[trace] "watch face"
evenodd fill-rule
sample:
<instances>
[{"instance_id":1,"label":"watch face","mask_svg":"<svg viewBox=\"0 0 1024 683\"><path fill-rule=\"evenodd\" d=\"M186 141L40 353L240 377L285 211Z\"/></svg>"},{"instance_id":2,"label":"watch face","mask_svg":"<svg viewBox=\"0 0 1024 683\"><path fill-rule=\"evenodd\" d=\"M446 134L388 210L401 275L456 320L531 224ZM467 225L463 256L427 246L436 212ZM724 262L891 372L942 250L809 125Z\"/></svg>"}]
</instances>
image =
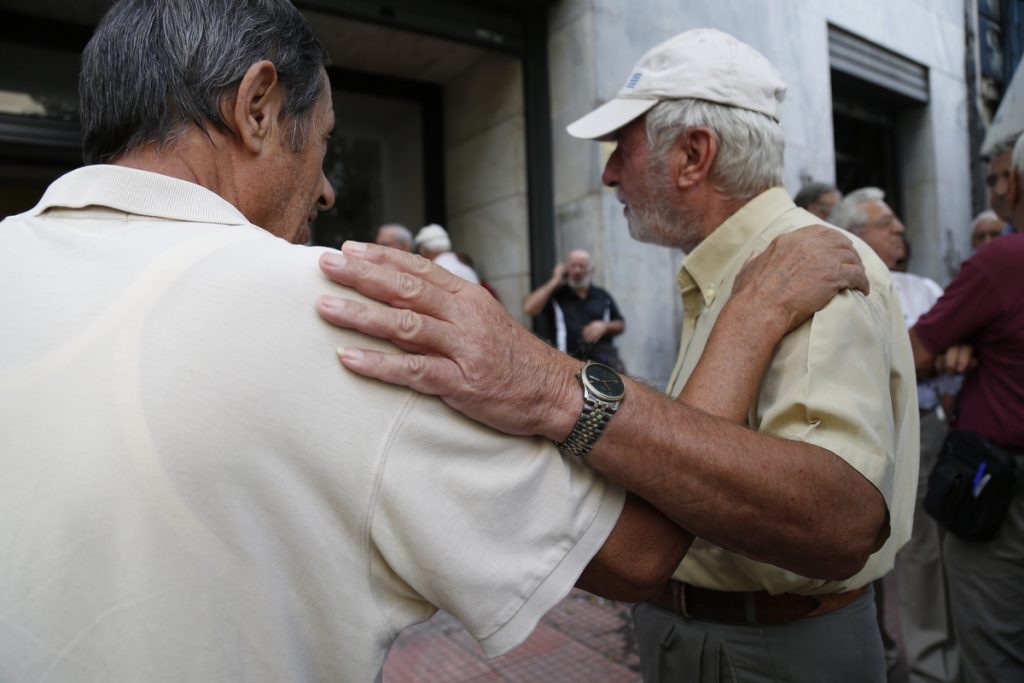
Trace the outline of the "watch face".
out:
<instances>
[{"instance_id":1,"label":"watch face","mask_svg":"<svg viewBox=\"0 0 1024 683\"><path fill-rule=\"evenodd\" d=\"M620 401L625 395L625 386L621 378L611 367L598 363L589 363L583 369L582 378L587 387L602 400L609 401Z\"/></svg>"}]
</instances>

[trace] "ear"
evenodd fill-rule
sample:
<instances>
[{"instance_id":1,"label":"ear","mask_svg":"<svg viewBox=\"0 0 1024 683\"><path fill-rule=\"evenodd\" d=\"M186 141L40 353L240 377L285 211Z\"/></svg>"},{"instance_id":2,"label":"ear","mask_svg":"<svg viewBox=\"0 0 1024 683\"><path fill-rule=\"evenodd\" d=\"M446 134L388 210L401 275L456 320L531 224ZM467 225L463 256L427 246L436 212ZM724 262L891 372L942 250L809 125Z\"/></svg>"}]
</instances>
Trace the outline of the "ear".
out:
<instances>
[{"instance_id":1,"label":"ear","mask_svg":"<svg viewBox=\"0 0 1024 683\"><path fill-rule=\"evenodd\" d=\"M710 174L710 170L717 155L717 138L711 129L702 126L691 128L678 137L670 153L671 157L670 168L674 175L676 187L680 189L689 189L705 181Z\"/></svg>"},{"instance_id":2,"label":"ear","mask_svg":"<svg viewBox=\"0 0 1024 683\"><path fill-rule=\"evenodd\" d=\"M1015 209L1020 202L1024 201L1024 177L1019 173L1015 167L1011 167L1009 181L1007 189L1007 204L1011 210Z\"/></svg>"},{"instance_id":3,"label":"ear","mask_svg":"<svg viewBox=\"0 0 1024 683\"><path fill-rule=\"evenodd\" d=\"M276 69L271 61L262 60L250 66L243 77L234 98L225 102L226 107L225 120L230 122L239 140L248 151L257 154L261 151L271 131L275 126L283 105L282 90L278 81Z\"/></svg>"}]
</instances>

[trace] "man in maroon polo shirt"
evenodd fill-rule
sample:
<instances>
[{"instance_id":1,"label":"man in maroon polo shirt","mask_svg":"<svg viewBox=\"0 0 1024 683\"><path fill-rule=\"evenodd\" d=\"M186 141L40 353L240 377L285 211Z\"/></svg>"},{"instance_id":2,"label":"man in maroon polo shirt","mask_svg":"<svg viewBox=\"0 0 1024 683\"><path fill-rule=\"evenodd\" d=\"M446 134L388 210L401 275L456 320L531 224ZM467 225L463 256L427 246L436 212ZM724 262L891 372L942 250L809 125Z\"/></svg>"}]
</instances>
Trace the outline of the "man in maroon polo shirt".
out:
<instances>
[{"instance_id":1,"label":"man in maroon polo shirt","mask_svg":"<svg viewBox=\"0 0 1024 683\"><path fill-rule=\"evenodd\" d=\"M919 376L929 373L936 358L952 346L967 344L972 346L979 365L967 375L960 393L956 428L974 431L1017 454L1019 466L1024 466L1024 233L1002 236L997 243L984 245L966 262L934 307L917 322L910 334ZM1024 681L1024 571L1024 485L1017 489L1007 519L993 540L969 543L950 535L944 546L955 632L962 647L963 664L969 681ZM1010 184L1007 197L1013 224L1024 225L1024 135L1013 148Z\"/></svg>"}]
</instances>

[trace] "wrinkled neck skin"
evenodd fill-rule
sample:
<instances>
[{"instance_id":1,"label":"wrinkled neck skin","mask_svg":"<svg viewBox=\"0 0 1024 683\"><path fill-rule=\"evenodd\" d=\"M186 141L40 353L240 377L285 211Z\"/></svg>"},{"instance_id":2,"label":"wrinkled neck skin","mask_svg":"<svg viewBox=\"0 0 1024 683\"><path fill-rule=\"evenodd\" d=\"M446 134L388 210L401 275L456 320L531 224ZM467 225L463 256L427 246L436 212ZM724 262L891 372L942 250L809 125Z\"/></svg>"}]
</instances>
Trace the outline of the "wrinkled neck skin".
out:
<instances>
[{"instance_id":1,"label":"wrinkled neck skin","mask_svg":"<svg viewBox=\"0 0 1024 683\"><path fill-rule=\"evenodd\" d=\"M241 163L239 145L226 135L212 129L208 133L195 128L189 130L163 145L151 144L130 151L110 161L114 165L157 173L197 184L217 194L244 213L245 188L250 186L245 164Z\"/></svg>"}]
</instances>

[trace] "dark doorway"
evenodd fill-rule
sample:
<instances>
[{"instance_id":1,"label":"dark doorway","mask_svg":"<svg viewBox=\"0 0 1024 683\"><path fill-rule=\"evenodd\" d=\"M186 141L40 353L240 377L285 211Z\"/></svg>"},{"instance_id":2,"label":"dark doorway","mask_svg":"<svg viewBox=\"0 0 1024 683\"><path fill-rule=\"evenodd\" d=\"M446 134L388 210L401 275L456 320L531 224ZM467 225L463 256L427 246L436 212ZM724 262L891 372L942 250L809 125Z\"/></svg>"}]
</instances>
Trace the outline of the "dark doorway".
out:
<instances>
[{"instance_id":1,"label":"dark doorway","mask_svg":"<svg viewBox=\"0 0 1024 683\"><path fill-rule=\"evenodd\" d=\"M833 120L836 170L836 185L844 194L861 187L872 186L883 190L890 205L899 213L899 183L897 171L897 142L895 132L896 121L883 110L872 110L836 99L833 103Z\"/></svg>"},{"instance_id":2,"label":"dark doorway","mask_svg":"<svg viewBox=\"0 0 1024 683\"><path fill-rule=\"evenodd\" d=\"M867 186L878 187L885 192L887 202L898 215L903 215L903 196L900 178L901 148L898 132L901 119L910 110L924 106L899 94L846 73L833 69L831 73L833 98L833 123L837 187L845 193Z\"/></svg>"},{"instance_id":3,"label":"dark doorway","mask_svg":"<svg viewBox=\"0 0 1024 683\"><path fill-rule=\"evenodd\" d=\"M373 241L377 227L383 223L403 223L413 230L429 222L442 222L445 218L444 166L441 87L433 84L331 67L328 71L331 80L335 118L335 127L324 164L325 173L336 193L335 207L319 216L314 224L312 238L314 244L337 248L346 240Z\"/></svg>"}]
</instances>

